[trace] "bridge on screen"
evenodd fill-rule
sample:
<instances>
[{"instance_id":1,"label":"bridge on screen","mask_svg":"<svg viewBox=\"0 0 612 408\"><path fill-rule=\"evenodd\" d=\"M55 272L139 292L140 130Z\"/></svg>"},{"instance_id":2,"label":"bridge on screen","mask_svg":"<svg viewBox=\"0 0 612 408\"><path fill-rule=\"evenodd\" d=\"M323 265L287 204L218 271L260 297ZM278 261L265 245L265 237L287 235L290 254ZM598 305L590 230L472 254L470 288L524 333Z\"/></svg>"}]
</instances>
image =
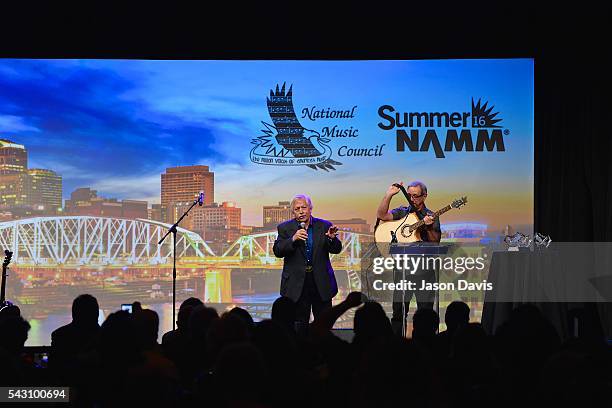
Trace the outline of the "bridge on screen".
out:
<instances>
[{"instance_id":1,"label":"bridge on screen","mask_svg":"<svg viewBox=\"0 0 612 408\"><path fill-rule=\"evenodd\" d=\"M4 222L0 222L0 248L13 250L13 263L16 268L27 270L40 269L112 269L149 270L153 268L171 268L173 250L171 236L161 245L157 244L171 225L155 221L140 219L135 220L88 216L58 216L54 217L38 217ZM275 231L241 236L221 254L216 254L198 233L178 227L177 238L177 267L190 270L214 270L217 274L234 269L256 269L273 271L282 268L282 260L274 256L272 248L277 235ZM340 231L339 238L343 244L342 253L330 256L335 269L346 271L350 290L361 289L360 266L363 242L372 239L369 235Z\"/></svg>"}]
</instances>

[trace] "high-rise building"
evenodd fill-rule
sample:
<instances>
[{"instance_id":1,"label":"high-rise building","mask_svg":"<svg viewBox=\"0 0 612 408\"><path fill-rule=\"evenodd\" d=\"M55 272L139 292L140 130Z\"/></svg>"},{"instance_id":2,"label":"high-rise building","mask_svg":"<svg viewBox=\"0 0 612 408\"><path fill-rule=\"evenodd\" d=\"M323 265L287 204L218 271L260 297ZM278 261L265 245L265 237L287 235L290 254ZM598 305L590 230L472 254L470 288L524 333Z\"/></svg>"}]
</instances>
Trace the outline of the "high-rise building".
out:
<instances>
[{"instance_id":1,"label":"high-rise building","mask_svg":"<svg viewBox=\"0 0 612 408\"><path fill-rule=\"evenodd\" d=\"M12 218L17 218L38 215L54 215L61 211L62 201L62 177L53 171L44 169L27 169L28 160L27 152L24 146L5 139L0 139L0 209L11 214Z\"/></svg>"},{"instance_id":2,"label":"high-rise building","mask_svg":"<svg viewBox=\"0 0 612 408\"><path fill-rule=\"evenodd\" d=\"M7 174L22 173L26 171L27 167L27 152L24 145L18 144L5 139L0 139L0 174Z\"/></svg>"},{"instance_id":3,"label":"high-rise building","mask_svg":"<svg viewBox=\"0 0 612 408\"><path fill-rule=\"evenodd\" d=\"M204 205L211 205L214 201L214 173L210 171L208 166L200 165L186 166L167 168L165 173L161 174L161 206L166 209L166 222L173 223L176 221L175 216L176 211L172 211L171 207L177 203L182 203L193 202L198 196L199 192L204 192Z\"/></svg>"},{"instance_id":4,"label":"high-rise building","mask_svg":"<svg viewBox=\"0 0 612 408\"><path fill-rule=\"evenodd\" d=\"M279 224L292 218L292 210L289 201L280 201L277 205L263 206L263 224L264 228L275 228Z\"/></svg>"},{"instance_id":5,"label":"high-rise building","mask_svg":"<svg viewBox=\"0 0 612 408\"><path fill-rule=\"evenodd\" d=\"M24 146L5 139L0 139L0 208L10 210L14 208L18 208L22 209L28 206L29 202L27 193L28 189L29 179L27 172L27 152Z\"/></svg>"},{"instance_id":6,"label":"high-rise building","mask_svg":"<svg viewBox=\"0 0 612 408\"><path fill-rule=\"evenodd\" d=\"M28 169L29 182L27 188L28 200L33 209L42 211L46 214L51 215L56 214L61 211L62 205L62 177L53 171L45 169Z\"/></svg>"},{"instance_id":7,"label":"high-rise building","mask_svg":"<svg viewBox=\"0 0 612 408\"><path fill-rule=\"evenodd\" d=\"M0 209L12 210L18 208L22 209L28 207L30 203L28 195L30 180L29 176L26 171L19 173L8 173L0 174Z\"/></svg>"}]
</instances>

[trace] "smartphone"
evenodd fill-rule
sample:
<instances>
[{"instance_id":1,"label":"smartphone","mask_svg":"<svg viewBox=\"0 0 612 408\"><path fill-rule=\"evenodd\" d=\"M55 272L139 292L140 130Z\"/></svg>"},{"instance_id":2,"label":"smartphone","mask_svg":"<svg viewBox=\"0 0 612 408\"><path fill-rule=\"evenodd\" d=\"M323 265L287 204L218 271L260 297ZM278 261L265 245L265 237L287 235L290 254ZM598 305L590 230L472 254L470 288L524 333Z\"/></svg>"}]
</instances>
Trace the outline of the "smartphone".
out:
<instances>
[{"instance_id":1,"label":"smartphone","mask_svg":"<svg viewBox=\"0 0 612 408\"><path fill-rule=\"evenodd\" d=\"M128 311L126 312L132 313L132 304L122 304L121 306L121 310L124 311Z\"/></svg>"},{"instance_id":2,"label":"smartphone","mask_svg":"<svg viewBox=\"0 0 612 408\"><path fill-rule=\"evenodd\" d=\"M48 353L46 352L37 352L33 354L33 361L37 367L46 368L48 367Z\"/></svg>"}]
</instances>

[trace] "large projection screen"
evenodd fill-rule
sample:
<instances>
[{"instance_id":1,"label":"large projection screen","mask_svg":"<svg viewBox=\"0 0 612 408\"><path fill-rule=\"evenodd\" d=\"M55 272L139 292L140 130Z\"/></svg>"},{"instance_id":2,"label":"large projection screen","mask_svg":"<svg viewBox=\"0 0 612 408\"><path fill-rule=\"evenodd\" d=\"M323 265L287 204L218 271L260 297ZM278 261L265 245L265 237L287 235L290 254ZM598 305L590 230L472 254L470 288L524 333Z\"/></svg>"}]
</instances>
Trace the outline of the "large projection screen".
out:
<instances>
[{"instance_id":1,"label":"large projection screen","mask_svg":"<svg viewBox=\"0 0 612 408\"><path fill-rule=\"evenodd\" d=\"M257 319L269 318L271 304L278 296L283 261L272 254L277 224L292 217L288 203L296 193L312 197L314 216L333 221L339 228L344 252L331 258L340 290L335 301L343 299L350 291L363 289L362 254L372 240L378 204L391 182L420 180L428 186L427 207L435 211L460 196L469 196L468 205L441 216L442 240L493 245L510 229L530 234L533 229L534 76L532 59L376 61L163 61L141 60L30 60L0 59L0 246L14 252L7 283L7 299L18 305L32 326L27 345L49 345L51 331L71 321L71 302L78 294L89 293L99 299L101 320L123 304L138 301L160 314L160 333L172 329L172 241L156 242L203 190L205 205L197 206L183 221L177 235L177 304L194 295L221 311L239 304ZM349 315L338 322L337 327L352 327ZM391 203L392 208L404 204L400 194Z\"/></svg>"}]
</instances>

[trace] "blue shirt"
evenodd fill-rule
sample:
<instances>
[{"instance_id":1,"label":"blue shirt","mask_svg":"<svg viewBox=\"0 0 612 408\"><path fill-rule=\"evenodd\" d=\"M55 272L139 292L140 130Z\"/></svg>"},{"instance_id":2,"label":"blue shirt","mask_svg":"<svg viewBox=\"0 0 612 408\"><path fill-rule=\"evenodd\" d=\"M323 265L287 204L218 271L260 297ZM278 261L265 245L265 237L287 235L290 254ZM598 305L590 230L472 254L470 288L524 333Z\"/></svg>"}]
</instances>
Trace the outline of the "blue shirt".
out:
<instances>
[{"instance_id":1,"label":"blue shirt","mask_svg":"<svg viewBox=\"0 0 612 408\"><path fill-rule=\"evenodd\" d=\"M306 253L307 265L312 265L313 240L313 229L312 222L311 222L308 227L307 231L308 235L308 238L306 242Z\"/></svg>"}]
</instances>

